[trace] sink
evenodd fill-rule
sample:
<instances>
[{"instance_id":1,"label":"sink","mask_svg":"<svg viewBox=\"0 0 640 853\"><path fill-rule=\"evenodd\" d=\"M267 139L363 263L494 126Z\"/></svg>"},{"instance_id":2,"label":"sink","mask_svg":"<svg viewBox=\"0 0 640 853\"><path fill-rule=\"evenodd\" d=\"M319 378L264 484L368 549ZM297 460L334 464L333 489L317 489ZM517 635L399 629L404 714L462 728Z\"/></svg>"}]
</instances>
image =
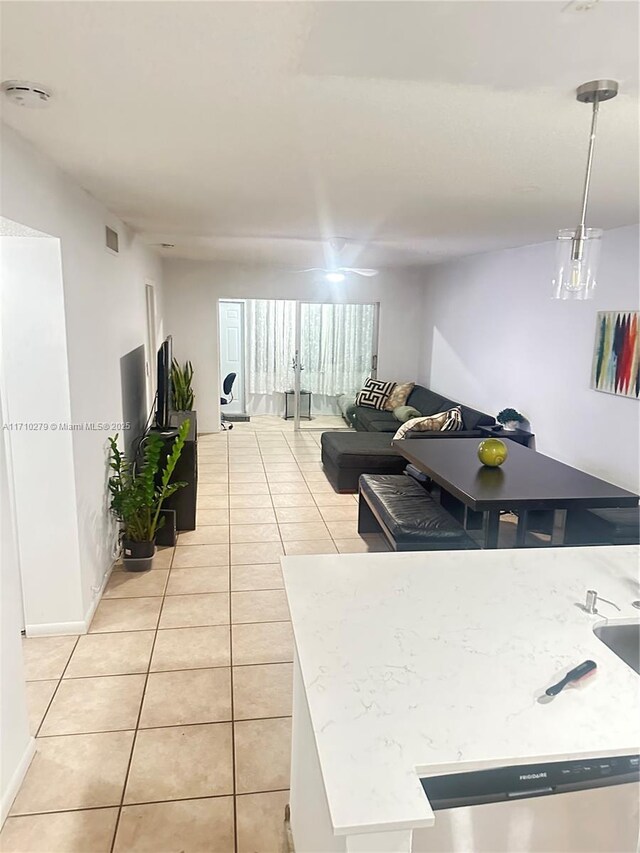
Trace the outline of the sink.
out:
<instances>
[{"instance_id":1,"label":"sink","mask_svg":"<svg viewBox=\"0 0 640 853\"><path fill-rule=\"evenodd\" d=\"M640 675L640 622L635 620L630 622L611 622L594 626L593 630L595 635L622 660Z\"/></svg>"}]
</instances>

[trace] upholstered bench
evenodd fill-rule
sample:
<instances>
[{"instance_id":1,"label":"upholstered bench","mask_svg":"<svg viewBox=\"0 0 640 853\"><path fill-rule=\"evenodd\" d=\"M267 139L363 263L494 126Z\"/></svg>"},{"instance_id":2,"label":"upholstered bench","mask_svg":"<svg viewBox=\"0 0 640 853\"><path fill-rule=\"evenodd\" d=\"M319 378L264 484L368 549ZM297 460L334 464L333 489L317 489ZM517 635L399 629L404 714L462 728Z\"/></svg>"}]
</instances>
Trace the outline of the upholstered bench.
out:
<instances>
[{"instance_id":1,"label":"upholstered bench","mask_svg":"<svg viewBox=\"0 0 640 853\"><path fill-rule=\"evenodd\" d=\"M321 435L322 461L325 474L337 492L358 492L358 480L361 474L366 473L394 474L402 472L408 463L391 444L393 435L388 433L369 433L338 431L327 431Z\"/></svg>"},{"instance_id":2,"label":"upholstered bench","mask_svg":"<svg viewBox=\"0 0 640 853\"><path fill-rule=\"evenodd\" d=\"M611 545L638 544L640 540L640 507L628 507L626 508L603 508L588 510L572 510L567 513L564 545Z\"/></svg>"},{"instance_id":3,"label":"upholstered bench","mask_svg":"<svg viewBox=\"0 0 640 853\"><path fill-rule=\"evenodd\" d=\"M424 488L412 478L405 475L378 475L362 474L359 480L359 499L358 532L362 534L383 532L395 551L442 550L471 549L478 547L460 524L432 498Z\"/></svg>"}]
</instances>

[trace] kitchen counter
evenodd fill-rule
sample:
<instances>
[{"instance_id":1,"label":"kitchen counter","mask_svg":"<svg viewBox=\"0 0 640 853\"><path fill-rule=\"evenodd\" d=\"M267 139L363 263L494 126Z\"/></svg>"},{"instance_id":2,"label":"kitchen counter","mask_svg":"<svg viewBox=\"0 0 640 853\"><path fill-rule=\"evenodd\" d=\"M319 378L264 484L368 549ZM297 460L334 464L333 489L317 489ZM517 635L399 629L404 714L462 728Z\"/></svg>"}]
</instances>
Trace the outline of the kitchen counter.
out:
<instances>
[{"instance_id":1,"label":"kitchen counter","mask_svg":"<svg viewBox=\"0 0 640 853\"><path fill-rule=\"evenodd\" d=\"M526 549L493 551L285 557L282 563L296 647L291 807L293 834L298 853L314 850L359 850L357 838L374 838L369 833L396 835L395 841L376 849L407 849L403 831L431 825L435 817L418 778L423 776L547 760L578 759L639 752L640 678L593 634L592 627L606 619L635 619L640 615L630 602L640 597L637 574L640 549L636 546L612 547ZM580 686L567 688L551 701L538 702L545 689L589 657L598 663L598 671ZM599 602L599 615L589 615L581 608L588 588L621 607ZM314 847L305 837L312 823L319 839L322 820L328 835ZM327 846L334 836L352 836L347 846ZM311 794L319 780L323 803L310 804Z\"/></svg>"}]
</instances>

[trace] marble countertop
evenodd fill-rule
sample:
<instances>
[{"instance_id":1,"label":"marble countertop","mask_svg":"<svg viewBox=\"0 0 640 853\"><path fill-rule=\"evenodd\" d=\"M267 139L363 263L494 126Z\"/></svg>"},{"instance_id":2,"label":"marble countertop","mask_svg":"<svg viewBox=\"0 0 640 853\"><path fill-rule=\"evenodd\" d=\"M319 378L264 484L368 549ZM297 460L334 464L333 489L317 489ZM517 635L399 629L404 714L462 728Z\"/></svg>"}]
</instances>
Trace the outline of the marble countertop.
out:
<instances>
[{"instance_id":1,"label":"marble countertop","mask_svg":"<svg viewBox=\"0 0 640 853\"><path fill-rule=\"evenodd\" d=\"M640 613L630 605L640 594L637 578L640 550L636 545L611 547L522 549L467 552L430 552L285 557L282 562L295 639L334 831L339 834L429 826L435 818L419 781L420 776L537 761L625 754L639 752L640 677L592 634L592 627L606 619L638 619ZM544 691L582 661L591 658L599 669L579 687L567 688L550 702L538 702ZM580 607L589 588L620 606L621 610L599 603L600 615L589 615Z\"/></svg>"}]
</instances>

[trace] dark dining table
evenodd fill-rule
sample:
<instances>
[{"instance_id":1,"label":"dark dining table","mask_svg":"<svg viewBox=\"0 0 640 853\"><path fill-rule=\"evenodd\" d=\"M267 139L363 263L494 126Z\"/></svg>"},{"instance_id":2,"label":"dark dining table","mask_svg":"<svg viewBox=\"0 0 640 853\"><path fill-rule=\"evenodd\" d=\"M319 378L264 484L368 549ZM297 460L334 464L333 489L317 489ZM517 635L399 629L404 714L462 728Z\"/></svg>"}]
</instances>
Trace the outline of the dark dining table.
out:
<instances>
[{"instance_id":1,"label":"dark dining table","mask_svg":"<svg viewBox=\"0 0 640 853\"><path fill-rule=\"evenodd\" d=\"M638 506L638 495L514 442L508 442L508 457L501 467L485 467L477 457L479 440L470 438L448 439L416 438L393 441L393 445L409 462L470 509L483 514L484 548L498 548L500 511L515 511L518 516L516 547L524 545L527 526L527 513L536 510L554 510L553 544L563 544L567 509Z\"/></svg>"}]
</instances>

